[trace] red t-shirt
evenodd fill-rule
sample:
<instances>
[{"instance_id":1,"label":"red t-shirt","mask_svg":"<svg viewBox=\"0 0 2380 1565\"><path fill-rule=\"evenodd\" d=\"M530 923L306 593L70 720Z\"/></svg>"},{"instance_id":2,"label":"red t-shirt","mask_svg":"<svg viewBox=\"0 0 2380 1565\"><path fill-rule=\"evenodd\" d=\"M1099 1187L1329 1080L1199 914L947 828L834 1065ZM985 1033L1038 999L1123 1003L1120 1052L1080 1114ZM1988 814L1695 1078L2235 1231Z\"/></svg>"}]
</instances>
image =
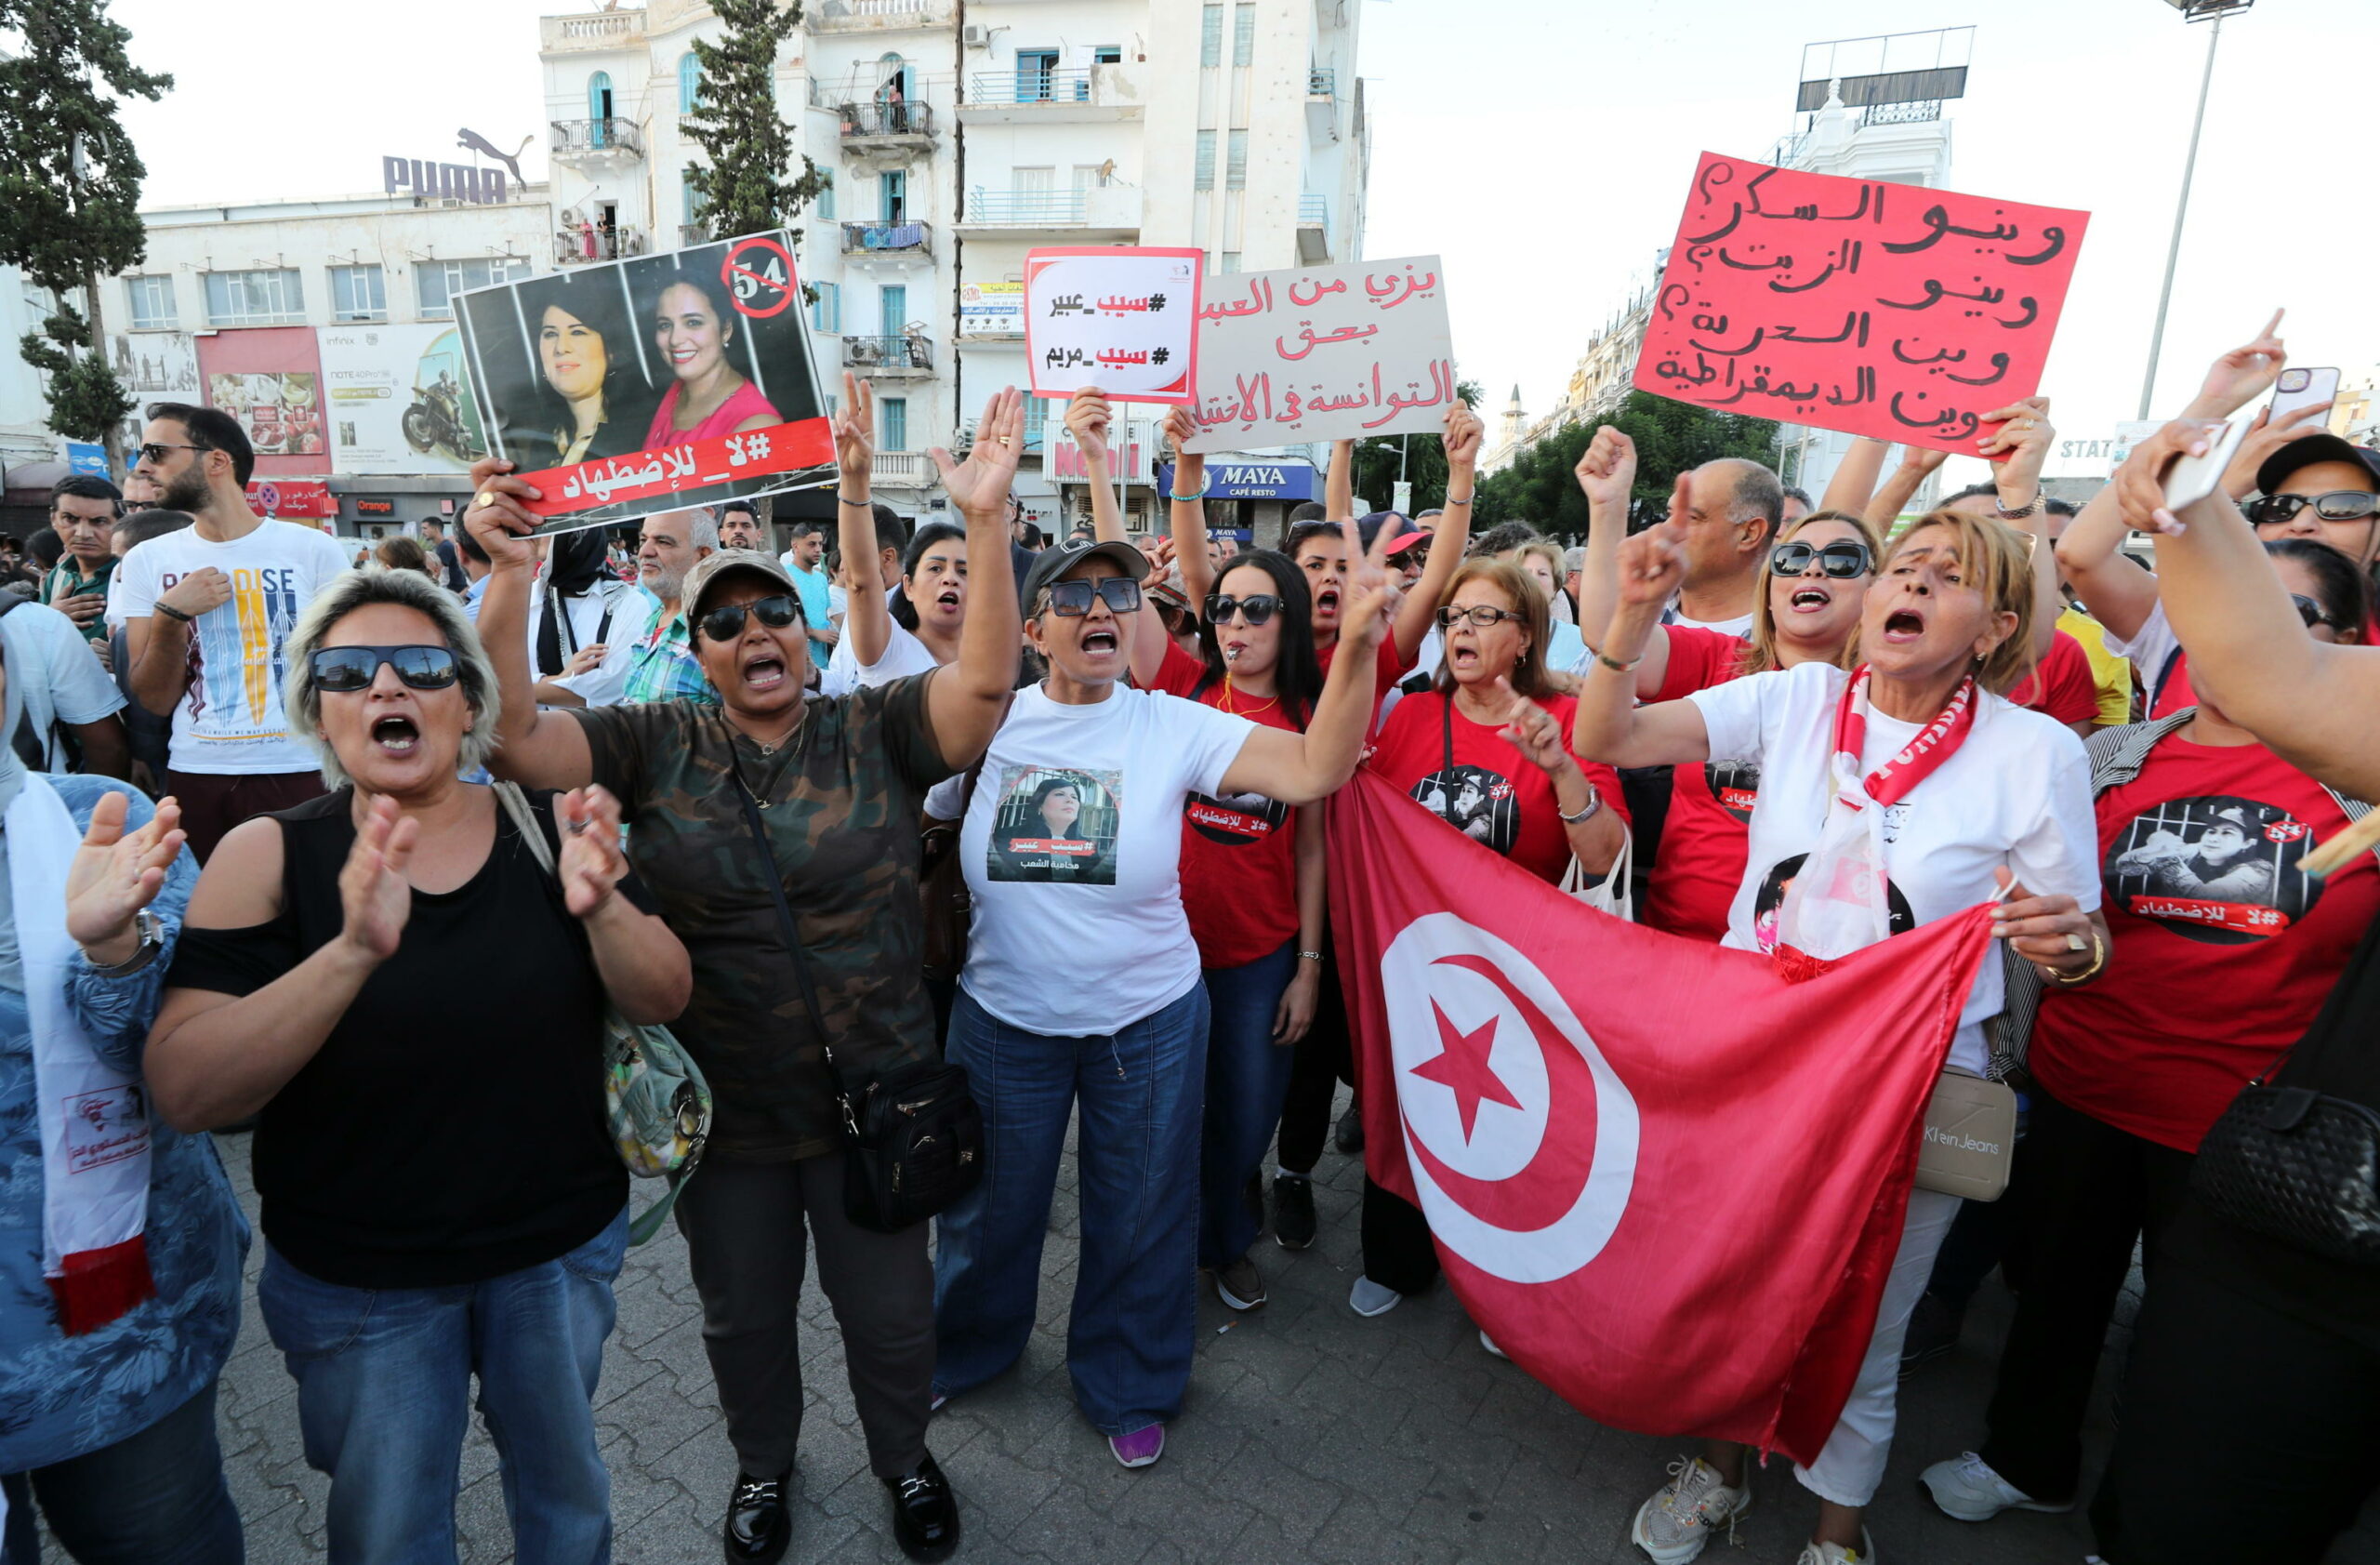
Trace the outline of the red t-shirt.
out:
<instances>
[{"instance_id":1,"label":"red t-shirt","mask_svg":"<svg viewBox=\"0 0 2380 1565\"><path fill-rule=\"evenodd\" d=\"M1194 792L1185 798L1179 891L1204 968L1236 968L1272 954L1298 935L1300 925L1296 895L1295 809L1262 795L1244 794L1223 800ZM1276 698L1257 700L1241 692L1227 693L1221 679L1200 691L1205 667L1170 643L1151 688L1240 715L1260 725L1300 733L1302 726Z\"/></svg>"},{"instance_id":2,"label":"red t-shirt","mask_svg":"<svg viewBox=\"0 0 2380 1565\"><path fill-rule=\"evenodd\" d=\"M2074 638L2063 631L2056 631L2051 647L2033 672L2005 697L2015 705L2042 712L2068 725L2094 723L2097 714L2097 688L2087 653Z\"/></svg>"},{"instance_id":3,"label":"red t-shirt","mask_svg":"<svg viewBox=\"0 0 2380 1565\"><path fill-rule=\"evenodd\" d=\"M1384 635L1375 657L1375 688L1373 699L1374 725L1378 723L1379 706L1386 696L1414 667L1413 661L1402 658L1393 634ZM1326 681L1340 643L1335 640L1330 645L1317 649L1317 662Z\"/></svg>"},{"instance_id":4,"label":"red t-shirt","mask_svg":"<svg viewBox=\"0 0 2380 1565\"><path fill-rule=\"evenodd\" d=\"M1726 935L1730 907L1742 881L1748 855L1748 823L1757 794L1760 769L1754 764L1716 761L1673 770L1669 810L1641 916L1643 923L1664 932L1716 943ZM1669 660L1663 683L1651 701L1672 701L1740 677L1745 641L1703 628L1668 625Z\"/></svg>"},{"instance_id":5,"label":"red t-shirt","mask_svg":"<svg viewBox=\"0 0 2380 1565\"><path fill-rule=\"evenodd\" d=\"M2151 719L2161 719L2198 703L2189 679L2187 654L2177 649L2170 655L2167 669L2162 671L2162 682L2152 690L2153 703L2149 714Z\"/></svg>"},{"instance_id":6,"label":"red t-shirt","mask_svg":"<svg viewBox=\"0 0 2380 1565\"><path fill-rule=\"evenodd\" d=\"M2345 828L2347 817L2323 788L2259 745L2209 748L2170 736L2158 745L2135 780L2100 794L2096 803L2106 913L2113 941L2108 968L2095 983L2068 991L2049 986L2041 1004L2029 1063L2044 1088L2062 1101L2132 1134L2193 1153L2207 1129L2250 1079L2264 1073L2309 1025L2380 908L2380 870L2368 852L2325 881L2290 868L2305 852Z\"/></svg>"},{"instance_id":7,"label":"red t-shirt","mask_svg":"<svg viewBox=\"0 0 2380 1565\"><path fill-rule=\"evenodd\" d=\"M1476 723L1453 708L1453 697L1432 691L1401 699L1374 742L1369 763L1378 774L1466 835L1548 882L1560 882L1572 858L1552 780L1501 734L1501 724ZM1582 770L1607 807L1627 821L1619 778L1608 766L1581 762ZM1537 703L1556 720L1567 741L1575 724L1577 699L1567 696L1542 698Z\"/></svg>"}]
</instances>

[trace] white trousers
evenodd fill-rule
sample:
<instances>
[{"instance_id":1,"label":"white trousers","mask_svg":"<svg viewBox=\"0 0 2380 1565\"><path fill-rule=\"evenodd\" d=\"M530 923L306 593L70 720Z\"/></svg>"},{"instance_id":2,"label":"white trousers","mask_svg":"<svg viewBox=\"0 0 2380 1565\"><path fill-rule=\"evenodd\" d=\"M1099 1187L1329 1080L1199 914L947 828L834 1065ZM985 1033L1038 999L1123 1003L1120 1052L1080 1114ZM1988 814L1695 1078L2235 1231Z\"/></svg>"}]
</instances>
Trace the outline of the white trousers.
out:
<instances>
[{"instance_id":1,"label":"white trousers","mask_svg":"<svg viewBox=\"0 0 2380 1565\"><path fill-rule=\"evenodd\" d=\"M1908 1321L1931 1276L1937 1254L1962 1203L1960 1198L1918 1188L1911 1192L1901 1240L1883 1294L1874 1332L1855 1385L1829 1440L1813 1465L1795 1467L1799 1482L1823 1499L1848 1507L1864 1507L1872 1498L1884 1477L1896 1426L1899 1364Z\"/></svg>"}]
</instances>

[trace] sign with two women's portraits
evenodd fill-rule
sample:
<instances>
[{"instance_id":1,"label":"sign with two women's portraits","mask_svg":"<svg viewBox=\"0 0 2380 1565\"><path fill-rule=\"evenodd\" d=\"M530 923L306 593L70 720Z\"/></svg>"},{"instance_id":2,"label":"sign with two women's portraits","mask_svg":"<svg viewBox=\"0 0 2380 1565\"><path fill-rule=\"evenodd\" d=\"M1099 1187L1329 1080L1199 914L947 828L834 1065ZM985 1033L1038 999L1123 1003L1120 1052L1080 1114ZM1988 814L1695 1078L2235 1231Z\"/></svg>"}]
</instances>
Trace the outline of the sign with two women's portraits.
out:
<instances>
[{"instance_id":1,"label":"sign with two women's portraits","mask_svg":"<svg viewBox=\"0 0 2380 1565\"><path fill-rule=\"evenodd\" d=\"M584 267L462 293L457 309L474 392L491 453L509 459L543 495L528 508L545 518L540 534L630 523L651 514L826 484L834 478L832 433L814 364L789 232L779 232Z\"/></svg>"}]
</instances>

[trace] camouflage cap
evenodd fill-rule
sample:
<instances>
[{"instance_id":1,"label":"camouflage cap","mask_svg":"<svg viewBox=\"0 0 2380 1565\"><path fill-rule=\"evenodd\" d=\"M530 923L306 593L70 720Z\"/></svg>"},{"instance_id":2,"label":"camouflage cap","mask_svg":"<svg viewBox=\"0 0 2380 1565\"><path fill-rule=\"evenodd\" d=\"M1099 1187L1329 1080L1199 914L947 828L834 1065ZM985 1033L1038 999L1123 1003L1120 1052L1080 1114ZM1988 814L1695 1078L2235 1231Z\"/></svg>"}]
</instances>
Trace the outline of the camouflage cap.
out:
<instances>
[{"instance_id":1,"label":"camouflage cap","mask_svg":"<svg viewBox=\"0 0 2380 1565\"><path fill-rule=\"evenodd\" d=\"M793 596L799 612L800 603L800 594L788 573L774 555L754 550L722 550L705 556L689 570L681 591L683 617L691 628L701 613L706 593L723 577L740 571L761 578Z\"/></svg>"}]
</instances>

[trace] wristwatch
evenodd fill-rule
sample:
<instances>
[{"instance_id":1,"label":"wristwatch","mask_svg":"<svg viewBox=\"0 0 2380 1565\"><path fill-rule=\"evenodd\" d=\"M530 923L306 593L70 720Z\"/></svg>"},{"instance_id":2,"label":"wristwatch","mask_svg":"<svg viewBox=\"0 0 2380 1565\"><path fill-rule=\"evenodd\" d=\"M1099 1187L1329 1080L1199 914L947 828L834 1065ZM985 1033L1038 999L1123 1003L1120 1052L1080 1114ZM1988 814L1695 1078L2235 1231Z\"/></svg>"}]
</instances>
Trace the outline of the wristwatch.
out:
<instances>
[{"instance_id":1,"label":"wristwatch","mask_svg":"<svg viewBox=\"0 0 2380 1565\"><path fill-rule=\"evenodd\" d=\"M2029 518L2041 513L2044 507L2044 495L2037 488L2032 497L2025 506L2012 510L2005 507L1995 497L1995 512L2001 519L2013 521Z\"/></svg>"},{"instance_id":2,"label":"wristwatch","mask_svg":"<svg viewBox=\"0 0 2380 1565\"><path fill-rule=\"evenodd\" d=\"M1589 783L1589 800L1577 814L1561 814L1559 818L1567 827L1582 824L1590 820L1602 810L1604 803L1596 785Z\"/></svg>"},{"instance_id":3,"label":"wristwatch","mask_svg":"<svg viewBox=\"0 0 2380 1565\"><path fill-rule=\"evenodd\" d=\"M93 965L98 975L103 978L115 979L133 975L153 962L162 950L164 943L164 924L152 911L145 908L136 911L133 922L139 938L139 944L134 954L124 962L112 966Z\"/></svg>"}]
</instances>

